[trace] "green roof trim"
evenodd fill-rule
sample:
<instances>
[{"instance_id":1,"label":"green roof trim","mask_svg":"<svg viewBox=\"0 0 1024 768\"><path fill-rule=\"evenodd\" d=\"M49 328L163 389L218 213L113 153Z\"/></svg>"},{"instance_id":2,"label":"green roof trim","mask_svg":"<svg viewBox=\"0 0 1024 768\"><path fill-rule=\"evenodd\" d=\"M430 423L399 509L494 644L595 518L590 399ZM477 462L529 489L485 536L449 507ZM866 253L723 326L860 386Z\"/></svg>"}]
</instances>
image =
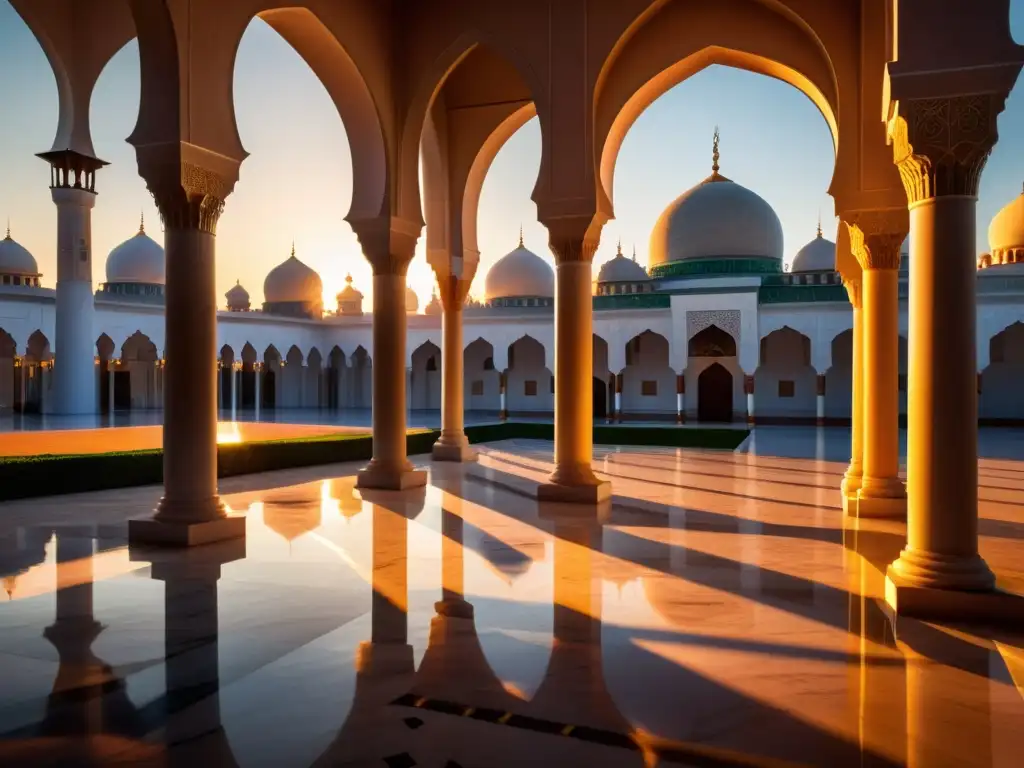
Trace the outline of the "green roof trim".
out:
<instances>
[{"instance_id":1,"label":"green roof trim","mask_svg":"<svg viewBox=\"0 0 1024 768\"><path fill-rule=\"evenodd\" d=\"M593 310L640 309L666 309L670 307L671 299L669 294L663 293L644 292L644 293L606 295L598 295L593 297Z\"/></svg>"},{"instance_id":2,"label":"green roof trim","mask_svg":"<svg viewBox=\"0 0 1024 768\"><path fill-rule=\"evenodd\" d=\"M758 292L758 304L767 304L800 303L819 302L840 302L849 303L848 295L843 285L838 284L830 285L763 285Z\"/></svg>"},{"instance_id":3,"label":"green roof trim","mask_svg":"<svg viewBox=\"0 0 1024 768\"><path fill-rule=\"evenodd\" d=\"M669 262L657 265L650 269L651 276L655 278L698 277L725 275L769 275L782 273L782 262L778 259L763 257L730 257L724 256L710 259L697 259Z\"/></svg>"}]
</instances>

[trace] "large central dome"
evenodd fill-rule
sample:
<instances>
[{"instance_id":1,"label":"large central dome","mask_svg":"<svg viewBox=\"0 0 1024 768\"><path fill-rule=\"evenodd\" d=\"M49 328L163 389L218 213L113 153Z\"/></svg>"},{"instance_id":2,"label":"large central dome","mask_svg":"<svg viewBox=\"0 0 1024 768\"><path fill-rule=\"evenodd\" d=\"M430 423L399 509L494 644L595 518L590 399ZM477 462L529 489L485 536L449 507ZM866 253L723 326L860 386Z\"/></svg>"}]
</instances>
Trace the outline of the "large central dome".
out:
<instances>
[{"instance_id":1,"label":"large central dome","mask_svg":"<svg viewBox=\"0 0 1024 768\"><path fill-rule=\"evenodd\" d=\"M770 205L757 194L719 174L718 136L716 131L713 157L712 174L707 178L675 199L663 212L656 223L651 235L649 264L651 268L674 262L701 260L743 259L763 259L778 260L780 267L783 253L783 235L780 220Z\"/></svg>"},{"instance_id":2,"label":"large central dome","mask_svg":"<svg viewBox=\"0 0 1024 768\"><path fill-rule=\"evenodd\" d=\"M554 272L550 265L539 256L525 247L520 232L520 240L517 248L500 258L489 270L485 279L485 296L488 301L524 298L553 298L555 286Z\"/></svg>"}]
</instances>

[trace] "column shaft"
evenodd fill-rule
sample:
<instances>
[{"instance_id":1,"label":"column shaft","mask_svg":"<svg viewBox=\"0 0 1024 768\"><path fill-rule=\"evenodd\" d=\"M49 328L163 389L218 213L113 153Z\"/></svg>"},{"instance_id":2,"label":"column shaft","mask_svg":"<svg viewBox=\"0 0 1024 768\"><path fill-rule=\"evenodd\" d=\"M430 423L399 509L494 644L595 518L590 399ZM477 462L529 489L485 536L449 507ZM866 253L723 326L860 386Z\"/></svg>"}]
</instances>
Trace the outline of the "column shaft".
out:
<instances>
[{"instance_id":1,"label":"column shaft","mask_svg":"<svg viewBox=\"0 0 1024 768\"><path fill-rule=\"evenodd\" d=\"M405 273L393 267L389 269L375 269L373 299L372 427L373 433L373 456L367 467L359 473L358 487L398 490L426 484L425 472L413 472L406 451L406 390L407 374L405 366L406 342Z\"/></svg>"},{"instance_id":2,"label":"column shaft","mask_svg":"<svg viewBox=\"0 0 1024 768\"><path fill-rule=\"evenodd\" d=\"M579 258L587 249L587 243L581 243L570 249L570 257L558 257L555 309L555 469L548 483L540 487L539 494L542 499L594 503L610 497L610 484L599 480L592 471L593 443L593 334L591 258Z\"/></svg>"},{"instance_id":3,"label":"column shaft","mask_svg":"<svg viewBox=\"0 0 1024 768\"><path fill-rule=\"evenodd\" d=\"M861 297L860 280L853 285L847 285L853 307L851 393L851 459L842 482L843 508L848 514L856 509L855 498L860 487L863 468L863 443L864 421L863 393L864 389L863 360L863 312L861 308Z\"/></svg>"},{"instance_id":4,"label":"column shaft","mask_svg":"<svg viewBox=\"0 0 1024 768\"><path fill-rule=\"evenodd\" d=\"M226 513L217 493L217 450L218 376L216 338L215 241L214 234L198 229L166 228L165 233L166 267L166 352L165 413L163 436L164 458L164 493L156 518L165 520L200 521L221 517Z\"/></svg>"},{"instance_id":5,"label":"column shaft","mask_svg":"<svg viewBox=\"0 0 1024 768\"><path fill-rule=\"evenodd\" d=\"M95 204L96 194L86 189L55 187L50 192L57 209L57 277L55 301L54 374L54 393L50 411L59 414L95 414L97 406L96 385L93 360L96 340L92 335L94 310L91 269L91 211Z\"/></svg>"},{"instance_id":6,"label":"column shaft","mask_svg":"<svg viewBox=\"0 0 1024 768\"><path fill-rule=\"evenodd\" d=\"M858 495L858 516L899 517L905 515L905 487L899 478L898 295L898 273L896 268L866 268L863 273L863 336L864 418L865 424L862 477Z\"/></svg>"},{"instance_id":7,"label":"column shaft","mask_svg":"<svg viewBox=\"0 0 1024 768\"><path fill-rule=\"evenodd\" d=\"M977 390L975 326L976 322L975 269L971 256L975 242L976 199L965 195L926 199L911 206L910 321L913 341L909 366L908 463L908 545L892 568L897 574L915 585L957 589L992 588L994 577L978 553Z\"/></svg>"},{"instance_id":8,"label":"column shaft","mask_svg":"<svg viewBox=\"0 0 1024 768\"><path fill-rule=\"evenodd\" d=\"M464 386L463 319L463 299L460 291L454 290L450 284L443 289L442 339L442 429L440 437L433 447L433 457L438 460L463 461L475 459L475 454L470 448L464 429ZM448 282L457 282L453 277Z\"/></svg>"}]
</instances>

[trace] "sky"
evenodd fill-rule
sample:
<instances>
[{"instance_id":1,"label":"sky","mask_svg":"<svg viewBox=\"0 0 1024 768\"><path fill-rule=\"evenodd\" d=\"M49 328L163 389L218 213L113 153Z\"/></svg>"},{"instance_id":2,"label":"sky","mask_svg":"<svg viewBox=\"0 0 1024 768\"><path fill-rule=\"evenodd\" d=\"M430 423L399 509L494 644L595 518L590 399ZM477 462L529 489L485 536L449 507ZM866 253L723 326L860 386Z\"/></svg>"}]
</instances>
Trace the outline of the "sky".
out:
<instances>
[{"instance_id":1,"label":"sky","mask_svg":"<svg viewBox=\"0 0 1024 768\"><path fill-rule=\"evenodd\" d=\"M325 89L294 50L258 18L251 23L241 42L236 61L234 97L240 136L249 155L218 226L216 275L220 297L239 279L259 306L267 272L288 257L294 240L297 257L321 273L325 307L333 308L347 273L366 296L364 308L370 311L372 273L344 216L351 200L351 159L344 127ZM639 262L645 263L651 229L661 212L673 199L710 174L712 133L717 124L721 133L721 173L758 193L773 206L783 225L786 262L814 236L819 214L827 237L835 239L837 223L828 189L834 163L832 142L825 120L805 96L787 83L739 70L714 65L666 92L640 116L624 140L615 172L615 219L605 225L594 268L614 256L619 238L627 255L636 247ZM57 122L57 93L53 74L38 43L7 0L0 1L0 227L9 218L12 236L35 255L47 287L56 281L56 211L49 194L49 169L34 154L50 149ZM93 214L93 280L103 283L106 253L136 233L141 212L151 236L160 241L159 215L138 173L133 149L125 140L135 125L140 89L137 45L133 40L111 59L97 83L91 106L92 133L96 155L112 164L97 174L98 199ZM481 263L470 294L481 297L486 268L516 246L521 225L526 246L553 264L545 229L536 220L536 208L530 198L540 163L540 132L536 118L519 130L498 153L486 178L480 201L478 228ZM978 209L978 253L985 251L988 221L1020 192L1024 174L1024 88L1019 81L999 119L1000 138L982 177ZM425 307L435 285L421 239L407 278ZM1024 41L1024 0L1011 0L1011 27L1016 41Z\"/></svg>"}]
</instances>

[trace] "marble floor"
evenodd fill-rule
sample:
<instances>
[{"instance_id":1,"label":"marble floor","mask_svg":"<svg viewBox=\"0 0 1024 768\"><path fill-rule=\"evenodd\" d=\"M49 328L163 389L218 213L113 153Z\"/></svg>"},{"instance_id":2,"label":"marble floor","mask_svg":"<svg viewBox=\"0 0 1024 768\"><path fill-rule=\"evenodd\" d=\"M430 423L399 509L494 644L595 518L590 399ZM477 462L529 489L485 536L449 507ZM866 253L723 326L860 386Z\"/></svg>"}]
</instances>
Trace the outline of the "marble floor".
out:
<instances>
[{"instance_id":1,"label":"marble floor","mask_svg":"<svg viewBox=\"0 0 1024 768\"><path fill-rule=\"evenodd\" d=\"M494 768L501 766L1020 766L1024 743L1024 637L1002 630L890 620L880 606L882 570L903 545L903 525L878 521L859 528L844 524L836 488L844 465L826 460L737 453L597 447L595 468L614 483L613 503L599 515L534 501L519 493L550 470L551 443L512 441L483 446L479 465L431 465L428 488L401 493L356 491L351 464L225 479L220 486L231 511L247 515L246 540L180 551L127 548L125 520L151 510L161 492L153 487L0 504L0 571L9 599L0 601L0 765L378 766ZM981 549L1006 588L1024 590L1024 463L1002 459L981 460Z\"/></svg>"}]
</instances>

